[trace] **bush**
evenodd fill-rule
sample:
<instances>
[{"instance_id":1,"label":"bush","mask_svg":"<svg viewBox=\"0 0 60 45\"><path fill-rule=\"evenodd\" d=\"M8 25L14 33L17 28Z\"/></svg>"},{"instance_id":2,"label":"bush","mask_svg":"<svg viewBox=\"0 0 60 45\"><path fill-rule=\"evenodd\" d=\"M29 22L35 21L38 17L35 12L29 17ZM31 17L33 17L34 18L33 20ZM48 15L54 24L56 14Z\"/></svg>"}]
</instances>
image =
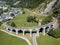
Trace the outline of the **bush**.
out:
<instances>
[{"instance_id":1,"label":"bush","mask_svg":"<svg viewBox=\"0 0 60 45\"><path fill-rule=\"evenodd\" d=\"M47 16L47 17L43 19L41 23L43 24L43 25L48 23L52 21L52 17L51 16Z\"/></svg>"},{"instance_id":2,"label":"bush","mask_svg":"<svg viewBox=\"0 0 60 45\"><path fill-rule=\"evenodd\" d=\"M53 30L53 29L49 31L48 34L49 35L56 38L60 38L60 30L59 29L57 30Z\"/></svg>"},{"instance_id":3,"label":"bush","mask_svg":"<svg viewBox=\"0 0 60 45\"><path fill-rule=\"evenodd\" d=\"M11 15L12 16L14 17L15 16L12 12Z\"/></svg>"},{"instance_id":4,"label":"bush","mask_svg":"<svg viewBox=\"0 0 60 45\"><path fill-rule=\"evenodd\" d=\"M60 12L60 7L58 7L54 9L53 12L53 17L57 18L59 16Z\"/></svg>"},{"instance_id":5,"label":"bush","mask_svg":"<svg viewBox=\"0 0 60 45\"><path fill-rule=\"evenodd\" d=\"M35 16L30 16L28 17L27 18L27 22L34 22L38 23L40 21L38 20L37 20Z\"/></svg>"},{"instance_id":6,"label":"bush","mask_svg":"<svg viewBox=\"0 0 60 45\"><path fill-rule=\"evenodd\" d=\"M34 16L30 16L28 17L27 18L27 22L32 22L36 21L36 17L35 16L33 17Z\"/></svg>"},{"instance_id":7,"label":"bush","mask_svg":"<svg viewBox=\"0 0 60 45\"><path fill-rule=\"evenodd\" d=\"M34 17L31 16L27 17L27 22L33 22L33 18Z\"/></svg>"},{"instance_id":8,"label":"bush","mask_svg":"<svg viewBox=\"0 0 60 45\"><path fill-rule=\"evenodd\" d=\"M11 26L14 27L16 27L16 24L13 22L11 22Z\"/></svg>"}]
</instances>

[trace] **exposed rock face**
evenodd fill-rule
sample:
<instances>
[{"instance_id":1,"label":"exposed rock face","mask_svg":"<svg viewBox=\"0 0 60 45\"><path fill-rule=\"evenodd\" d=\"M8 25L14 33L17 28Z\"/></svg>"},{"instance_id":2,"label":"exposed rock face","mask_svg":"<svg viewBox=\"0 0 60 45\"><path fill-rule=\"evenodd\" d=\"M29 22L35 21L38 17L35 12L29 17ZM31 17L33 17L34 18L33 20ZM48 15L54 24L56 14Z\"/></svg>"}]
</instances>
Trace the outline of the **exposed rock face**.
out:
<instances>
[{"instance_id":1,"label":"exposed rock face","mask_svg":"<svg viewBox=\"0 0 60 45\"><path fill-rule=\"evenodd\" d=\"M47 3L47 7L44 11L44 13L47 13L53 10L53 8L52 8L57 0L52 0L48 5Z\"/></svg>"}]
</instances>

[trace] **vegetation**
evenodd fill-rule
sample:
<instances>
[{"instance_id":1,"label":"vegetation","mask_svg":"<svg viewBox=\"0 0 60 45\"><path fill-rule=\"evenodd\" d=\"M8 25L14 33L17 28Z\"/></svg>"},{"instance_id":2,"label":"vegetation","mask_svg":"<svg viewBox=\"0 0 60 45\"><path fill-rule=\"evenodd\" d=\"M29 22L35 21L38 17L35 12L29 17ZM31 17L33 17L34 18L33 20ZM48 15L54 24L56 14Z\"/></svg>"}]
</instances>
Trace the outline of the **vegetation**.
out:
<instances>
[{"instance_id":1,"label":"vegetation","mask_svg":"<svg viewBox=\"0 0 60 45\"><path fill-rule=\"evenodd\" d=\"M53 17L57 17L60 16L60 7L56 8L55 8L53 12Z\"/></svg>"},{"instance_id":2,"label":"vegetation","mask_svg":"<svg viewBox=\"0 0 60 45\"><path fill-rule=\"evenodd\" d=\"M3 22L0 22L0 27L2 23Z\"/></svg>"},{"instance_id":3,"label":"vegetation","mask_svg":"<svg viewBox=\"0 0 60 45\"><path fill-rule=\"evenodd\" d=\"M58 19L59 26L60 28L60 6L56 8L53 10L53 15L52 16Z\"/></svg>"},{"instance_id":4,"label":"vegetation","mask_svg":"<svg viewBox=\"0 0 60 45\"><path fill-rule=\"evenodd\" d=\"M52 0L37 0L39 1L35 0L8 0L10 1L6 0L2 0L2 1L6 1L8 3L5 3L13 6L14 3L18 1L20 1L20 3L19 4L14 6L15 7L22 7L33 8L37 7L38 5L42 3L46 3L46 4L50 2Z\"/></svg>"},{"instance_id":5,"label":"vegetation","mask_svg":"<svg viewBox=\"0 0 60 45\"><path fill-rule=\"evenodd\" d=\"M50 15L46 17L42 20L42 23L43 25L48 23L52 21L52 17Z\"/></svg>"},{"instance_id":6,"label":"vegetation","mask_svg":"<svg viewBox=\"0 0 60 45\"><path fill-rule=\"evenodd\" d=\"M30 15L24 14L18 14L15 18L14 16L14 20L13 18L9 24L10 26L11 22L14 22L15 23L17 27L25 27L36 26L39 24L35 22L27 22L27 17Z\"/></svg>"},{"instance_id":7,"label":"vegetation","mask_svg":"<svg viewBox=\"0 0 60 45\"><path fill-rule=\"evenodd\" d=\"M2 1L3 4L5 2L3 1L7 2L5 4L11 5L17 1L17 0L0 0L1 1Z\"/></svg>"},{"instance_id":8,"label":"vegetation","mask_svg":"<svg viewBox=\"0 0 60 45\"><path fill-rule=\"evenodd\" d=\"M30 17L27 17L27 22L33 22L36 18L32 16L28 16Z\"/></svg>"},{"instance_id":9,"label":"vegetation","mask_svg":"<svg viewBox=\"0 0 60 45\"><path fill-rule=\"evenodd\" d=\"M49 36L47 33L44 37L41 33L38 38L37 36L37 41L38 45L60 45L60 38L54 38L50 36Z\"/></svg>"},{"instance_id":10,"label":"vegetation","mask_svg":"<svg viewBox=\"0 0 60 45\"><path fill-rule=\"evenodd\" d=\"M40 0L36 1L38 0L20 0L21 2L17 5L15 6L19 7L17 6L21 7L19 6L23 7L32 8L36 7L39 3L44 2L43 1L43 0L42 1ZM40 1L41 1L41 2L40 2Z\"/></svg>"},{"instance_id":11,"label":"vegetation","mask_svg":"<svg viewBox=\"0 0 60 45\"><path fill-rule=\"evenodd\" d=\"M16 27L16 24L13 22L11 22L11 26L14 27Z\"/></svg>"},{"instance_id":12,"label":"vegetation","mask_svg":"<svg viewBox=\"0 0 60 45\"><path fill-rule=\"evenodd\" d=\"M37 21L35 16L28 16L27 18L27 22L37 22L38 24L38 21Z\"/></svg>"},{"instance_id":13,"label":"vegetation","mask_svg":"<svg viewBox=\"0 0 60 45\"><path fill-rule=\"evenodd\" d=\"M11 13L11 16L14 17L14 15L15 14Z\"/></svg>"},{"instance_id":14,"label":"vegetation","mask_svg":"<svg viewBox=\"0 0 60 45\"><path fill-rule=\"evenodd\" d=\"M25 43L25 40L12 36L9 35L5 33L0 31L0 45L28 45L26 41Z\"/></svg>"},{"instance_id":15,"label":"vegetation","mask_svg":"<svg viewBox=\"0 0 60 45\"><path fill-rule=\"evenodd\" d=\"M52 36L56 38L60 38L60 29L56 29L54 30L50 30L48 33L48 35Z\"/></svg>"}]
</instances>

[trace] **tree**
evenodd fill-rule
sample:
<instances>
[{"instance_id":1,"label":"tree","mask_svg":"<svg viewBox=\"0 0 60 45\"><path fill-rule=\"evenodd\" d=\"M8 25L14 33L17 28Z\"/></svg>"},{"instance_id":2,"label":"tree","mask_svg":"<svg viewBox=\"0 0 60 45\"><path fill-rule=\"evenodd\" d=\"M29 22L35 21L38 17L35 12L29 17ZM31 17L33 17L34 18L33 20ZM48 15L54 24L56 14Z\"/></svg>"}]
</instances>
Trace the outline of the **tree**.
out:
<instances>
[{"instance_id":1,"label":"tree","mask_svg":"<svg viewBox=\"0 0 60 45\"><path fill-rule=\"evenodd\" d=\"M48 23L52 21L52 16L50 15L46 17L42 20L41 24L42 22L43 25Z\"/></svg>"},{"instance_id":2,"label":"tree","mask_svg":"<svg viewBox=\"0 0 60 45\"><path fill-rule=\"evenodd\" d=\"M11 15L12 16L14 17L14 14L12 12Z\"/></svg>"},{"instance_id":3,"label":"tree","mask_svg":"<svg viewBox=\"0 0 60 45\"><path fill-rule=\"evenodd\" d=\"M27 22L33 22L33 16L29 16L28 18L27 16Z\"/></svg>"},{"instance_id":4,"label":"tree","mask_svg":"<svg viewBox=\"0 0 60 45\"><path fill-rule=\"evenodd\" d=\"M49 35L56 38L60 38L60 29L52 29L48 32L48 36Z\"/></svg>"},{"instance_id":5,"label":"tree","mask_svg":"<svg viewBox=\"0 0 60 45\"><path fill-rule=\"evenodd\" d=\"M11 26L14 27L16 27L16 24L13 22L11 22Z\"/></svg>"},{"instance_id":6,"label":"tree","mask_svg":"<svg viewBox=\"0 0 60 45\"><path fill-rule=\"evenodd\" d=\"M36 17L34 16L31 16L27 17L27 22L36 22Z\"/></svg>"}]
</instances>

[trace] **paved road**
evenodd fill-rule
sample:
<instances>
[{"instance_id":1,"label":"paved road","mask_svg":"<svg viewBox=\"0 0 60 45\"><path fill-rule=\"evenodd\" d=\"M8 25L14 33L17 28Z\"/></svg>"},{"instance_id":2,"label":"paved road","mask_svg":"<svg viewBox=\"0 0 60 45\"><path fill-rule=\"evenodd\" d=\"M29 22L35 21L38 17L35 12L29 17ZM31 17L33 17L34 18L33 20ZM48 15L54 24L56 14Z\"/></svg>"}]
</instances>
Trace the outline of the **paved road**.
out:
<instances>
[{"instance_id":1,"label":"paved road","mask_svg":"<svg viewBox=\"0 0 60 45\"><path fill-rule=\"evenodd\" d=\"M1 30L0 28L0 31L2 31L10 35L20 38L24 40L30 45L32 45L28 39L24 37L13 34L8 32L4 30Z\"/></svg>"},{"instance_id":2,"label":"paved road","mask_svg":"<svg viewBox=\"0 0 60 45\"><path fill-rule=\"evenodd\" d=\"M37 45L36 36L35 32L33 35L33 45Z\"/></svg>"}]
</instances>

